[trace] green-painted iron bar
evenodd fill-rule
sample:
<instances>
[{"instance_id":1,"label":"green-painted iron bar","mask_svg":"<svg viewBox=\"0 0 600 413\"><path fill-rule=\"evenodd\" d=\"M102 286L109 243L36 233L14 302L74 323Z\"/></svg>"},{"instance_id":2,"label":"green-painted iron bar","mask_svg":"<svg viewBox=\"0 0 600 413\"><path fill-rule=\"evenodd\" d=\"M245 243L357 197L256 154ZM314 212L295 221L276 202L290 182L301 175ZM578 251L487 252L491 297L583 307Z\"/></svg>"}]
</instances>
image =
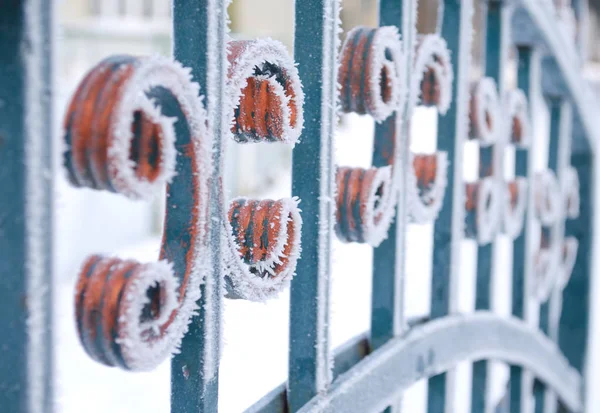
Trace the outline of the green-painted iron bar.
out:
<instances>
[{"instance_id":1,"label":"green-painted iron bar","mask_svg":"<svg viewBox=\"0 0 600 413\"><path fill-rule=\"evenodd\" d=\"M565 230L566 236L574 236L578 241L578 249L575 264L570 279L563 292L562 299L562 309L559 326L558 337L558 342L560 349L571 365L581 373L585 374L585 364L589 357L587 343L589 338L590 300L591 279L592 275L593 243L594 232L590 228L590 224L594 222L594 186L595 182L594 173L594 157L590 149L579 118L575 115L573 129L573 148L570 159L571 165L576 169L580 187L580 209L579 216L573 220L567 220ZM584 402L586 397L582 394Z\"/></svg>"},{"instance_id":2,"label":"green-painted iron bar","mask_svg":"<svg viewBox=\"0 0 600 413\"><path fill-rule=\"evenodd\" d=\"M532 135L529 149L515 148L515 177L526 177L528 182L527 191L527 207L524 214L522 232L513 240L512 285L512 315L525 320L526 286L526 279L531 267L531 258L528 252L528 247L531 237L529 222L533 215L531 211L533 206L531 185L533 177L530 158L534 152L534 140ZM526 95L528 102L531 102L531 93L535 74L533 49L527 46L517 47L517 85ZM513 365L510 369L509 395L510 399L510 413L521 413L524 399L523 388L523 371L521 367ZM532 108L530 104L530 114Z\"/></svg>"},{"instance_id":3,"label":"green-painted iron bar","mask_svg":"<svg viewBox=\"0 0 600 413\"><path fill-rule=\"evenodd\" d=\"M565 117L570 115L570 111L565 106L563 97L553 96L547 96L546 99L548 106L550 117L550 126L548 148L548 169L554 172L560 183L561 169L560 160L561 154L560 148L565 145L560 140L571 139L562 132L562 123L565 122ZM555 298L552 292L547 301L540 304L539 317L539 328L546 335L551 336L551 303ZM546 400L548 396L544 385L536 380L534 387L535 413L545 413L545 408ZM542 228L542 230L547 232L552 239L561 238L559 232L560 223L549 228Z\"/></svg>"},{"instance_id":4,"label":"green-painted iron bar","mask_svg":"<svg viewBox=\"0 0 600 413\"><path fill-rule=\"evenodd\" d=\"M295 3L295 57L305 93L304 114L305 121L302 139L293 152L292 179L292 193L302 199L302 215L311 219L304 219L301 238L303 252L297 263L297 275L291 283L290 302L290 326L288 384L288 403L290 412L298 411L303 405L328 386L331 379L331 364L329 336L329 292L331 268L331 245L333 233L333 195L334 191L332 145L336 119L337 69L338 23L339 4L337 0L304 0Z\"/></svg>"},{"instance_id":5,"label":"green-painted iron bar","mask_svg":"<svg viewBox=\"0 0 600 413\"><path fill-rule=\"evenodd\" d=\"M52 192L54 172L52 166L52 46L53 8L51 3L38 0L12 0L4 3L0 15L0 116L0 275L0 327L3 332L0 342L0 410L17 413L48 413L53 411L52 314Z\"/></svg>"},{"instance_id":6,"label":"green-painted iron bar","mask_svg":"<svg viewBox=\"0 0 600 413\"><path fill-rule=\"evenodd\" d=\"M211 203L210 207L211 225L210 229L211 257L213 271L206 275L206 282L201 286L202 296L198 303L200 309L198 315L192 318L188 332L181 343L181 352L173 357L171 365L171 413L212 413L218 411L218 370L220 353L221 313L223 294L223 282L221 272L221 233L223 214L223 202L218 185L212 185L210 195ZM223 172L220 165L222 134L226 132L227 125L224 121L226 115L222 109L223 105L226 65L226 2L215 0L173 0L173 19L174 57L185 66L191 68L193 80L200 84L201 92L205 97L210 132L214 137L212 181L216 182L222 178Z\"/></svg>"},{"instance_id":7,"label":"green-painted iron bar","mask_svg":"<svg viewBox=\"0 0 600 413\"><path fill-rule=\"evenodd\" d=\"M501 1L491 0L483 4L484 11L485 43L485 75L494 80L497 85L499 97L503 95L504 89L503 69L506 61L508 46L508 34L509 24L504 5ZM492 282L496 236L492 241L484 245L477 245L475 310L489 310L491 306ZM503 181L502 168L504 148L500 135L498 135L496 144L488 147L480 147L479 156L479 178L492 176L500 186ZM473 364L472 371L471 402L471 413L485 413L489 395L488 386L488 361L482 360ZM501 122L500 127L505 127Z\"/></svg>"},{"instance_id":8,"label":"green-painted iron bar","mask_svg":"<svg viewBox=\"0 0 600 413\"><path fill-rule=\"evenodd\" d=\"M388 236L373 252L373 275L371 309L371 330L370 337L372 350L375 350L396 335L400 334L404 324L403 305L404 253L405 247L406 209L404 191L400 191L396 217L389 229ZM405 171L408 152L406 122L402 122L402 130L398 132L396 127L389 127L388 122L396 122L396 116L403 117L405 113L398 113L383 123L375 125L375 141L388 141L390 132L402 134L402 141L401 160L394 167ZM399 32L402 33L403 21L407 14L403 12L403 3L399 0L381 0L379 4L379 26L395 26L399 28ZM384 154L379 152L383 146L376 143L373 155L373 166L384 166L388 164ZM401 179L405 178L405 172L401 172ZM404 2L404 5L409 5L413 2Z\"/></svg>"},{"instance_id":9,"label":"green-painted iron bar","mask_svg":"<svg viewBox=\"0 0 600 413\"><path fill-rule=\"evenodd\" d=\"M441 35L446 41L451 52L451 62L454 69L453 100L446 116L438 116L438 150L447 152L450 163L447 175L447 185L444 196L444 202L434 226L431 298L431 318L443 317L456 310L456 296L461 242L463 238L464 216L464 191L462 175L462 163L465 139L468 133L469 78L472 29L473 4L471 0L457 2L453 0L444 0L444 9L441 27ZM428 413L440 413L451 408L451 403L447 403L447 394L453 390L452 374L442 373L428 380Z\"/></svg>"},{"instance_id":10,"label":"green-painted iron bar","mask_svg":"<svg viewBox=\"0 0 600 413\"><path fill-rule=\"evenodd\" d=\"M579 245L575 265L569 282L563 291L563 304L559 328L559 346L573 367L583 372L585 366L590 308L590 294L591 260L593 255L590 251L591 249L593 233L590 229L590 225L593 221L593 186L594 182L593 167L593 155L586 139L584 130L576 113L573 128L573 146L571 156L571 165L576 169L580 186L580 210L579 217L573 220L567 220L565 227L565 236L575 236Z\"/></svg>"}]
</instances>

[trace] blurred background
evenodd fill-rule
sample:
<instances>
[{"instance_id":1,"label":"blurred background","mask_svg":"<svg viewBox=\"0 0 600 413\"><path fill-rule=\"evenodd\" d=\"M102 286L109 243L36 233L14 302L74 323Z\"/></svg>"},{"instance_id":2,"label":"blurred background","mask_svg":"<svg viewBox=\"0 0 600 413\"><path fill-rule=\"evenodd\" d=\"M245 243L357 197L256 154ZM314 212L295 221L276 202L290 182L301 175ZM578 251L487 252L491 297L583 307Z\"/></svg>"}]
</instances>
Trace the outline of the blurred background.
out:
<instances>
[{"instance_id":1,"label":"blurred background","mask_svg":"<svg viewBox=\"0 0 600 413\"><path fill-rule=\"evenodd\" d=\"M93 253L113 254L145 261L156 260L159 250L164 199L160 197L151 202L133 202L121 196L84 189L72 189L66 182L62 168L57 168L56 209L56 336L58 395L58 413L137 413L167 413L169 409L169 361L153 373L128 373L98 365L86 356L76 337L73 312L73 294L78 268L85 257ZM152 54L171 55L171 0L57 0L56 105L57 133L66 107L74 90L87 71L106 56L117 54L148 55ZM224 336L220 386L220 412L241 412L267 392L284 381L287 373L288 293L284 292L281 297L265 304L226 300L224 314ZM334 347L369 329L372 251L369 246L339 243L336 239L334 246L332 313L331 334ZM230 197L242 195L263 198L291 196L291 149L277 144L230 145L227 150L226 181ZM234 0L229 9L232 38L270 37L281 40L293 54L294 0ZM429 314L431 267L432 225L410 225L408 231L406 296L405 308L409 317ZM340 119L335 138L337 164L367 167L371 162L373 123L368 117L346 114ZM576 27L576 41L582 50L583 72L595 89L600 81L600 13L600 0L591 0L587 28ZM494 311L510 314L510 272L511 242L500 234L496 254ZM437 114L434 109L419 108L413 118L411 147L414 151L431 153L436 150ZM473 311L475 242L463 241L459 298L461 311ZM377 0L343 0L342 17L344 32L357 25L376 25ZM537 90L532 103L536 138L543 149L548 135L548 114L540 94ZM435 32L437 18L437 1L421 0L418 27L420 33ZM426 386L424 382L414 386L403 400L407 412L421 412L425 404ZM477 1L472 78L480 78L482 11ZM476 179L478 151L476 145L465 145L464 177L468 180ZM502 396L508 375L507 367L495 362L493 369L493 397L498 400ZM466 363L458 368L459 386L470 386L470 366ZM455 404L457 413L467 413L469 400L459 392ZM546 165L547 153L536 151L535 166L540 170ZM515 66L511 59L506 68L508 85L514 85ZM513 156L506 154L506 170L512 171ZM57 145L55 154L58 165L63 148Z\"/></svg>"}]
</instances>

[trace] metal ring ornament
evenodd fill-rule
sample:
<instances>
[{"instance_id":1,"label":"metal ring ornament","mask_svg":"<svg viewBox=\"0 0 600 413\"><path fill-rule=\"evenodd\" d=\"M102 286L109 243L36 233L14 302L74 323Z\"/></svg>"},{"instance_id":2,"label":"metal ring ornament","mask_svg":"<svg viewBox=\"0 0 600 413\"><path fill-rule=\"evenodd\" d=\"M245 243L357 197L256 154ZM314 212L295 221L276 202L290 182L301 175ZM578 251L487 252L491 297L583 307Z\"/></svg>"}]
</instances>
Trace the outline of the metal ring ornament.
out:
<instances>
[{"instance_id":1,"label":"metal ring ornament","mask_svg":"<svg viewBox=\"0 0 600 413\"><path fill-rule=\"evenodd\" d=\"M231 135L237 143L278 142L293 145L298 141L303 127L303 108L304 96L296 67L282 43L269 39L251 41L230 41L228 47L229 70L226 85L229 112L231 116ZM294 275L301 249L300 238L302 223L297 197L277 200L249 200L239 198L229 204L228 215L224 221L224 243L223 264L228 298L263 301L276 296L289 285Z\"/></svg>"},{"instance_id":2,"label":"metal ring ornament","mask_svg":"<svg viewBox=\"0 0 600 413\"><path fill-rule=\"evenodd\" d=\"M575 237L569 236L564 239L560 253L560 261L558 267L556 283L559 289L564 289L568 283L574 268L577 256L578 248L578 241Z\"/></svg>"},{"instance_id":3,"label":"metal ring ornament","mask_svg":"<svg viewBox=\"0 0 600 413\"><path fill-rule=\"evenodd\" d=\"M477 240L478 244L483 245L490 243L492 241L499 223L500 211L499 193L496 181L494 177L485 177L475 182L466 184L465 192L466 196L466 223L465 232L467 237L473 239Z\"/></svg>"},{"instance_id":4,"label":"metal ring ornament","mask_svg":"<svg viewBox=\"0 0 600 413\"><path fill-rule=\"evenodd\" d=\"M572 167L568 167L563 170L563 180L561 180L562 186L562 196L564 200L564 209L566 218L571 219L575 219L579 217L580 211L580 187L579 178L576 169Z\"/></svg>"},{"instance_id":5,"label":"metal ring ornament","mask_svg":"<svg viewBox=\"0 0 600 413\"><path fill-rule=\"evenodd\" d=\"M386 122L385 127L389 129L384 142L375 142L375 147L382 155L387 165L369 169L346 167L338 167L336 174L337 191L336 200L336 218L335 231L340 241L366 243L372 246L378 246L386 237L395 213L396 199L395 195L398 188L399 171L394 165L399 157L398 133L395 114L403 105L403 81L405 72L402 54L402 45L397 29L393 27L368 28L358 27L348 33L341 52L338 79L341 86L340 95L342 112L352 112L371 115L377 122Z\"/></svg>"},{"instance_id":6,"label":"metal ring ornament","mask_svg":"<svg viewBox=\"0 0 600 413\"><path fill-rule=\"evenodd\" d=\"M533 277L530 278L531 286L530 288L535 298L541 303L547 301L556 283L557 267L558 261L555 255L561 253L553 248L540 248L535 255Z\"/></svg>"},{"instance_id":7,"label":"metal ring ornament","mask_svg":"<svg viewBox=\"0 0 600 413\"><path fill-rule=\"evenodd\" d=\"M438 152L433 154L411 154L412 165L414 173L409 173L407 187L409 203L409 211L412 222L417 223L425 223L435 220L442 206L447 183L447 175L448 161L446 152Z\"/></svg>"},{"instance_id":8,"label":"metal ring ornament","mask_svg":"<svg viewBox=\"0 0 600 413\"><path fill-rule=\"evenodd\" d=\"M517 238L521 232L523 227L525 211L527 207L528 185L527 179L523 177L518 177L511 181L505 183L504 195L504 202L502 210L502 214L503 232L511 239Z\"/></svg>"},{"instance_id":9,"label":"metal ring ornament","mask_svg":"<svg viewBox=\"0 0 600 413\"><path fill-rule=\"evenodd\" d=\"M485 77L473 84L471 90L469 117L470 121L469 138L479 140L480 146L485 147L492 145L497 141L500 124L500 105L496 85L493 79Z\"/></svg>"},{"instance_id":10,"label":"metal ring ornament","mask_svg":"<svg viewBox=\"0 0 600 413\"><path fill-rule=\"evenodd\" d=\"M519 148L524 149L529 147L531 142L531 125L526 94L520 89L515 89L507 92L504 99L504 109L506 116L506 121L509 126L507 130L508 137L507 141L515 145Z\"/></svg>"},{"instance_id":11,"label":"metal ring ornament","mask_svg":"<svg viewBox=\"0 0 600 413\"><path fill-rule=\"evenodd\" d=\"M87 353L100 363L128 370L151 370L176 351L188 327L189 320L196 311L204 272L210 260L206 226L208 221L208 178L212 169L211 159L212 139L206 128L206 116L199 93L199 85L193 82L189 70L166 58L140 58L128 56L116 56L105 59L89 72L76 91L65 118L64 135L67 145L64 162L72 184L120 193L130 198L146 198L167 184L167 204L162 245L159 262L143 264L134 261L93 255L86 260L79 274L76 290L75 303L78 335Z\"/></svg>"},{"instance_id":12,"label":"metal ring ornament","mask_svg":"<svg viewBox=\"0 0 600 413\"><path fill-rule=\"evenodd\" d=\"M404 93L402 83L405 76L405 69L402 56L402 45L397 28L390 26L376 28L358 27L351 30L347 35L340 54L340 64L338 74L338 81L341 86L340 97L341 108L344 113L370 114L378 123L384 121L401 106Z\"/></svg>"},{"instance_id":13,"label":"metal ring ornament","mask_svg":"<svg viewBox=\"0 0 600 413\"><path fill-rule=\"evenodd\" d=\"M544 170L537 173L534 178L534 195L536 216L540 221L542 225L547 227L552 225L560 218L562 205L561 204L561 193L556 176L551 170Z\"/></svg>"},{"instance_id":14,"label":"metal ring ornament","mask_svg":"<svg viewBox=\"0 0 600 413\"><path fill-rule=\"evenodd\" d=\"M227 88L227 100L233 108L234 115L231 124L231 131L235 140L240 143L255 142L281 142L294 145L298 141L304 124L303 115L304 94L296 67L282 43L269 39L246 41L229 41L228 46L228 58L229 62Z\"/></svg>"},{"instance_id":15,"label":"metal ring ornament","mask_svg":"<svg viewBox=\"0 0 600 413\"><path fill-rule=\"evenodd\" d=\"M441 115L445 115L450 106L452 99L452 88L454 75L450 57L450 53L445 40L438 35L433 34L419 36L417 41L413 71L415 74L412 86L410 90L410 102L411 108L419 104L425 106L435 106Z\"/></svg>"}]
</instances>

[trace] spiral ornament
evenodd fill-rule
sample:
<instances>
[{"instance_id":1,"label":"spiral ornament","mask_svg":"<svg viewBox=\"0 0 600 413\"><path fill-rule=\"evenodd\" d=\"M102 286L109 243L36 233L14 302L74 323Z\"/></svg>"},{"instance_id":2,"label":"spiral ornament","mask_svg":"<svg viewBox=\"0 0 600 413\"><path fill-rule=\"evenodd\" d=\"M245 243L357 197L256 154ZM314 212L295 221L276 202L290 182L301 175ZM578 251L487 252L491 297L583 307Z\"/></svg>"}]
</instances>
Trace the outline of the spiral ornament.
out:
<instances>
[{"instance_id":1,"label":"spiral ornament","mask_svg":"<svg viewBox=\"0 0 600 413\"><path fill-rule=\"evenodd\" d=\"M64 155L64 162L70 182L76 186L120 193L130 198L147 198L167 184L167 204L162 248L159 262L142 264L135 261L94 255L86 260L79 273L75 301L78 335L87 353L94 359L104 364L128 370L151 370L176 350L188 327L189 320L196 311L209 250L206 237L208 182L211 166L212 137L206 131L206 116L199 94L199 86L191 80L190 71L167 58L140 58L128 56L115 56L104 60L89 72L74 94L65 118L64 133L67 149Z\"/></svg>"},{"instance_id":2,"label":"spiral ornament","mask_svg":"<svg viewBox=\"0 0 600 413\"><path fill-rule=\"evenodd\" d=\"M405 71L402 52L402 46L397 29L391 26L376 28L357 27L349 32L341 51L338 78L340 85L340 98L342 111L348 113L369 114L386 129L385 136L376 139L374 150L381 166L369 168L338 167L336 174L337 192L336 199L336 218L335 231L340 241L365 243L377 247L386 237L395 212L396 198L395 194L398 189L398 170L394 165L399 155L397 141L400 132L397 128L395 114L403 104Z\"/></svg>"},{"instance_id":3,"label":"spiral ornament","mask_svg":"<svg viewBox=\"0 0 600 413\"><path fill-rule=\"evenodd\" d=\"M515 89L507 92L503 103L505 116L505 121L508 126L507 130L508 136L507 142L509 142L521 149L528 148L531 142L531 125L528 107L527 99L524 92L520 89Z\"/></svg>"},{"instance_id":4,"label":"spiral ornament","mask_svg":"<svg viewBox=\"0 0 600 413\"><path fill-rule=\"evenodd\" d=\"M439 152L432 154L412 154L412 163L414 174L409 174L408 185L407 189L409 202L409 211L412 221L416 223L425 223L436 219L439 212L442 206L447 183L447 172L448 164L447 153L443 152Z\"/></svg>"},{"instance_id":5,"label":"spiral ornament","mask_svg":"<svg viewBox=\"0 0 600 413\"><path fill-rule=\"evenodd\" d=\"M471 88L471 94L469 111L470 127L470 132L469 137L478 141L481 147L485 147L489 146L496 142L498 138L498 132L500 129L500 104L495 83L493 79L489 78L483 78L473 84Z\"/></svg>"},{"instance_id":6,"label":"spiral ornament","mask_svg":"<svg viewBox=\"0 0 600 413\"><path fill-rule=\"evenodd\" d=\"M522 177L518 177L513 180L505 183L504 192L504 202L501 210L502 215L503 231L509 238L514 239L519 236L523 228L525 211L526 211L528 200L528 186L527 179Z\"/></svg>"},{"instance_id":7,"label":"spiral ornament","mask_svg":"<svg viewBox=\"0 0 600 413\"><path fill-rule=\"evenodd\" d=\"M420 36L417 41L413 70L414 76L414 83L411 88L411 94L410 101L412 107L418 104L430 107L436 107L441 115L446 114L452 100L452 87L454 75L450 57L450 52L444 39L437 35L433 34L429 34Z\"/></svg>"},{"instance_id":8,"label":"spiral ornament","mask_svg":"<svg viewBox=\"0 0 600 413\"><path fill-rule=\"evenodd\" d=\"M274 297L288 286L295 273L296 264L301 251L300 242L302 223L297 197L277 200L252 200L239 198L230 201L223 231L223 264L228 298L261 301ZM303 108L304 96L296 67L282 43L269 39L250 41L230 41L228 48L229 69L226 90L228 101L228 110L231 115L230 136L239 143L279 142L293 146L299 139L303 126Z\"/></svg>"},{"instance_id":9,"label":"spiral ornament","mask_svg":"<svg viewBox=\"0 0 600 413\"><path fill-rule=\"evenodd\" d=\"M465 184L466 204L466 222L465 231L468 238L475 239L481 245L489 244L492 241L499 223L500 211L499 193L494 177L485 177L475 182Z\"/></svg>"}]
</instances>

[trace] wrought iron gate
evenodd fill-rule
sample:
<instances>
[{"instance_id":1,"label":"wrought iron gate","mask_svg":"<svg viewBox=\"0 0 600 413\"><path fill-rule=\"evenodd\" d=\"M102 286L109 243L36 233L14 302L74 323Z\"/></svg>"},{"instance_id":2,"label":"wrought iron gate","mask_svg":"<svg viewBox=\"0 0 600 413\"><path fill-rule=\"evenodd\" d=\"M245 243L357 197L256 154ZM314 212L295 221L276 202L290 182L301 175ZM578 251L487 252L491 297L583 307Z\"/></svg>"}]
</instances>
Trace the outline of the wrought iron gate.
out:
<instances>
[{"instance_id":1,"label":"wrought iron gate","mask_svg":"<svg viewBox=\"0 0 600 413\"><path fill-rule=\"evenodd\" d=\"M486 1L484 77L472 83L471 62L473 0L441 0L437 33L424 36L416 34L417 1L379 0L379 28L355 28L340 45L339 0L296 0L295 64L282 46L268 39L251 42L228 41L226 0L173 0L174 62L168 59L115 56L100 63L81 83L64 118L65 163L70 183L141 198L168 182L168 197L161 260L153 265L92 255L81 268L74 307L81 341L87 352L100 363L132 370L148 370L172 353L172 413L217 412L222 299L265 300L291 283L289 365L288 381L248 409L252 412L320 411L333 412L397 411L403 391L420 379L428 378L428 412L447 412L453 387L453 366L464 360L474 361L470 410L481 413L492 407L487 397L488 360L500 360L511 365L507 397L496 409L514 412L526 411L526 401L533 392L535 411L592 411L584 404L594 220L595 146L600 137L596 103L579 71L584 54L585 0L573 0L573 5L532 0ZM51 267L52 252L51 59L52 6L41 0L13 0L0 13L0 314L0 407L7 412L52 412ZM374 246L371 331L333 353L329 341L329 280L333 237ZM243 143L274 140L294 145L292 194L303 202L301 213L296 198L272 201L236 199L225 209L222 187L224 138ZM435 221L431 309L430 319L410 323L403 314L406 224ZM351 168L335 165L332 142L339 111L368 114L376 120L372 169ZM491 312L492 259L499 231L513 239L512 318L502 318ZM478 242L475 313L456 313L456 286L460 276L459 243L465 236ZM550 114L547 170L534 174L531 159L534 143L527 101L536 87L545 96ZM419 104L438 108L437 153L411 154L410 118ZM462 177L463 149L468 139L479 144L479 180L465 184ZM517 88L509 89L504 72L511 50L516 51ZM504 152L515 146L514 178L504 179ZM531 328L527 308L531 298L540 302L539 329Z\"/></svg>"}]
</instances>

